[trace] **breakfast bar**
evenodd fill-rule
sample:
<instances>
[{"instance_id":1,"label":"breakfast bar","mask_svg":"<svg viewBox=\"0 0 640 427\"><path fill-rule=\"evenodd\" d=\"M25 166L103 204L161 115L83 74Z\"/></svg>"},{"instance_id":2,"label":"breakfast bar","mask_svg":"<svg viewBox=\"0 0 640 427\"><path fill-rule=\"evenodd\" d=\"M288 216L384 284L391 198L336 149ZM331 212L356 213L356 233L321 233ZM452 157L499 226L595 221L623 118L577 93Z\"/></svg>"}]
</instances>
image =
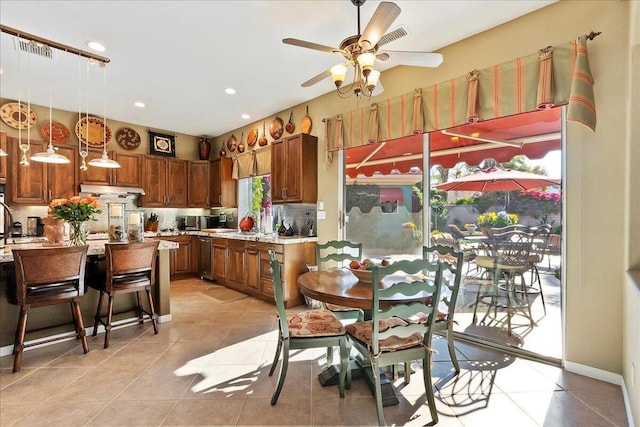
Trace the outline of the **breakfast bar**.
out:
<instances>
[{"instance_id":1,"label":"breakfast bar","mask_svg":"<svg viewBox=\"0 0 640 427\"><path fill-rule=\"evenodd\" d=\"M7 245L0 253L0 291L2 295L0 299L0 354L6 354L13 343L19 311L19 307L9 304L6 297L7 285L7 273L13 266L12 249L34 249L44 247L42 242L20 243ZM38 308L31 311L29 317L28 331L30 332L29 339L37 339L68 331L69 327L69 316L68 307L61 305ZM169 251L178 247L178 243L160 240L158 255L156 276L157 280L154 289L154 300L160 323L171 321L170 300ZM97 291L89 288L80 299L80 305L86 327L93 326L93 316L98 298ZM88 241L88 250L89 262L94 262L105 253L105 244L109 240L103 239ZM123 313L114 317L118 320L123 319L132 305L132 300L127 298L116 301L114 313Z\"/></svg>"}]
</instances>

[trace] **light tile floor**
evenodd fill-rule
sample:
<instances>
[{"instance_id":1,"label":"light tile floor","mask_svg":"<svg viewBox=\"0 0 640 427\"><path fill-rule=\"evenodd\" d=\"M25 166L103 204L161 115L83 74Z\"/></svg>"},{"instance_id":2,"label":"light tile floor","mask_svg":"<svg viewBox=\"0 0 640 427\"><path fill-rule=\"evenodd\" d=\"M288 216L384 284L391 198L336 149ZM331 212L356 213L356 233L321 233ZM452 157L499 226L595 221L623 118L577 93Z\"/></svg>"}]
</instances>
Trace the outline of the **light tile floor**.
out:
<instances>
[{"instance_id":1,"label":"light tile floor","mask_svg":"<svg viewBox=\"0 0 640 427\"><path fill-rule=\"evenodd\" d=\"M89 339L91 351L85 356L75 340L25 352L22 371L16 374L11 373L12 356L0 357L0 425L49 426L220 425L376 425L375 405L370 391L362 380L355 381L344 399L339 399L337 386L322 387L315 378L325 362L323 349L296 352L290 365L284 389L276 406L269 405L276 379L267 375L276 346L277 328L274 305L227 291L213 284L195 279L185 279L172 283L172 321L160 325L160 333L154 336L149 324L113 330L110 349L102 349L102 335ZM570 373L554 367L520 359L464 343L456 343L462 370L458 377L453 374L444 339L437 338L435 344L440 353L436 356L433 372L440 426L627 426L620 387ZM424 397L420 368L416 363L410 384L395 381L400 405L384 408L387 423L397 425L428 425L431 421Z\"/></svg>"}]
</instances>

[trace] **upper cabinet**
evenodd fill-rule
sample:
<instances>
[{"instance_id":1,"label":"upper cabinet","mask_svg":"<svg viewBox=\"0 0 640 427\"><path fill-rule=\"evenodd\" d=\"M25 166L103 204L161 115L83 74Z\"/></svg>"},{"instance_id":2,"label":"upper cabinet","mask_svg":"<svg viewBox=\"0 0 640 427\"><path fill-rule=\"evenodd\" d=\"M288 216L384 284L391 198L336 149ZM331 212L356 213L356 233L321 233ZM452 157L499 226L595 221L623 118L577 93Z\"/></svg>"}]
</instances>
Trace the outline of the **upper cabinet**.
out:
<instances>
[{"instance_id":1,"label":"upper cabinet","mask_svg":"<svg viewBox=\"0 0 640 427\"><path fill-rule=\"evenodd\" d=\"M188 207L205 208L209 208L209 202L210 198L209 189L209 173L209 160L203 160L201 161L190 161L188 165Z\"/></svg>"},{"instance_id":2,"label":"upper cabinet","mask_svg":"<svg viewBox=\"0 0 640 427\"><path fill-rule=\"evenodd\" d=\"M12 204L39 205L45 205L57 198L68 198L78 194L78 188L76 181L79 164L78 149L74 146L58 146L57 152L65 156L71 161L67 164L49 164L30 161L28 166L20 166L20 160L22 155L17 138L8 138L9 152L8 164L10 169L7 176L9 199ZM30 141L29 155L46 151L47 143L43 141Z\"/></svg>"},{"instance_id":3,"label":"upper cabinet","mask_svg":"<svg viewBox=\"0 0 640 427\"><path fill-rule=\"evenodd\" d=\"M209 186L210 196L210 207L237 207L237 182L232 177L232 159L225 157L220 158L210 162L210 182Z\"/></svg>"},{"instance_id":4,"label":"upper cabinet","mask_svg":"<svg viewBox=\"0 0 640 427\"><path fill-rule=\"evenodd\" d=\"M140 198L140 204L144 207L187 207L188 162L184 160L145 155L143 161L143 172L142 187L146 194Z\"/></svg>"},{"instance_id":5,"label":"upper cabinet","mask_svg":"<svg viewBox=\"0 0 640 427\"><path fill-rule=\"evenodd\" d=\"M272 203L316 203L317 199L317 137L307 134L298 134L279 141L273 142L271 146L272 151L271 160L272 197Z\"/></svg>"},{"instance_id":6,"label":"upper cabinet","mask_svg":"<svg viewBox=\"0 0 640 427\"><path fill-rule=\"evenodd\" d=\"M0 159L0 184L6 183L6 179L8 175L7 164L7 156L2 156ZM6 132L0 132L0 149L4 150L7 154L7 149Z\"/></svg>"},{"instance_id":7,"label":"upper cabinet","mask_svg":"<svg viewBox=\"0 0 640 427\"><path fill-rule=\"evenodd\" d=\"M90 165L86 171L80 171L79 178L80 184L107 185L131 187L141 187L142 183L142 156L135 154L110 151L108 156L119 163L122 167L112 169L108 168L92 167ZM102 151L89 149L86 159L87 164L91 160L102 157Z\"/></svg>"}]
</instances>

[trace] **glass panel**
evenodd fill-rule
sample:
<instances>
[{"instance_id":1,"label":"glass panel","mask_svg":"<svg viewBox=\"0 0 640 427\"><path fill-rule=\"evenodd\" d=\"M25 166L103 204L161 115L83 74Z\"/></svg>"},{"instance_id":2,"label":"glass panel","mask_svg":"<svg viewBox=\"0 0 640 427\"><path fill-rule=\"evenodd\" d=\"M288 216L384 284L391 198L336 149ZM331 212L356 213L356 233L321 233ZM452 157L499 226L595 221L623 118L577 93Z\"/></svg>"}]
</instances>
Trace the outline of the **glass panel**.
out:
<instances>
[{"instance_id":1,"label":"glass panel","mask_svg":"<svg viewBox=\"0 0 640 427\"><path fill-rule=\"evenodd\" d=\"M261 230L260 225L267 217L271 215L271 175L255 176L238 180L238 214L240 219L249 214L253 214L258 223L256 229Z\"/></svg>"}]
</instances>

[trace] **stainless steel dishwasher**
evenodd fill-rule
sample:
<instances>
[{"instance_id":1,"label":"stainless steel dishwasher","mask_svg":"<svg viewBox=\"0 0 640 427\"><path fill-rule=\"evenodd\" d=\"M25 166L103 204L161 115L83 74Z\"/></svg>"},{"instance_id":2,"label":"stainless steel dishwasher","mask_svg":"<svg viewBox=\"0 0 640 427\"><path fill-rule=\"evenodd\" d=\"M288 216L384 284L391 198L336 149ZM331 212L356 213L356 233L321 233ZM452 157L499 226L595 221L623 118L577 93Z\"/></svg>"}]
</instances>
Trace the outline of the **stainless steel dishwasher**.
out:
<instances>
[{"instance_id":1,"label":"stainless steel dishwasher","mask_svg":"<svg viewBox=\"0 0 640 427\"><path fill-rule=\"evenodd\" d=\"M212 255L212 239L209 237L204 237L200 236L199 239L199 267L198 269L200 278L203 279L213 280Z\"/></svg>"}]
</instances>

